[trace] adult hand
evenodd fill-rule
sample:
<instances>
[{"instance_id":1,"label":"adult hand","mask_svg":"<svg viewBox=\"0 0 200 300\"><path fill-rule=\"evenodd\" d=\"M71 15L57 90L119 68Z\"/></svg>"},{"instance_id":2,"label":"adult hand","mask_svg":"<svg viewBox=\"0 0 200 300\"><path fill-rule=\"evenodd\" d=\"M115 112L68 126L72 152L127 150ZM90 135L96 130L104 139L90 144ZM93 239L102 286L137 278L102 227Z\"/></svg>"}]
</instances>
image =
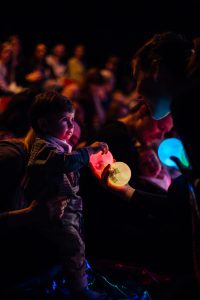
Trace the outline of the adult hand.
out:
<instances>
[{"instance_id":1,"label":"adult hand","mask_svg":"<svg viewBox=\"0 0 200 300\"><path fill-rule=\"evenodd\" d=\"M127 201L129 201L130 200L132 196L135 191L134 187L133 189L129 184L126 184L122 186L118 186L111 183L112 182L107 179L109 179L110 169L111 164L108 164L104 169L101 175L101 182L105 189L109 190L117 196Z\"/></svg>"}]
</instances>

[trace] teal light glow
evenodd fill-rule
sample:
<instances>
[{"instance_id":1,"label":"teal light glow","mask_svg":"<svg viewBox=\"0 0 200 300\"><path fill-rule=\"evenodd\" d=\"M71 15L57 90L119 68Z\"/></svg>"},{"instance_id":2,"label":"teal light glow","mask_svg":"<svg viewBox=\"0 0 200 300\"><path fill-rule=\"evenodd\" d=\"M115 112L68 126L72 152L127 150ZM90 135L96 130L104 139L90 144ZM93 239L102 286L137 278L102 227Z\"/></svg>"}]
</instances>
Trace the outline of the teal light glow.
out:
<instances>
[{"instance_id":1,"label":"teal light glow","mask_svg":"<svg viewBox=\"0 0 200 300\"><path fill-rule=\"evenodd\" d=\"M175 138L170 138L163 140L160 144L158 150L158 156L162 163L168 166L169 167L173 167L177 169L178 169L177 165L176 164L170 157L172 157L173 156L178 158L184 167L188 168L189 166L189 162L186 155L182 142L179 139Z\"/></svg>"}]
</instances>

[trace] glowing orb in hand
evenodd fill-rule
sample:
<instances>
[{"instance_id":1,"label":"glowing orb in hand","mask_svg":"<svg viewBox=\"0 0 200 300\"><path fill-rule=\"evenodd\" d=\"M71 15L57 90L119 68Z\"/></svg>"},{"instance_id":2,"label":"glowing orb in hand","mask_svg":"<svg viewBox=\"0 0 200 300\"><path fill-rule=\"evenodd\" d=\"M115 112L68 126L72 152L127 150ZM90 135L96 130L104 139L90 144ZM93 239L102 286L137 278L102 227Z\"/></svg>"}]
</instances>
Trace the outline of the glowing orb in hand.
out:
<instances>
[{"instance_id":1,"label":"glowing orb in hand","mask_svg":"<svg viewBox=\"0 0 200 300\"><path fill-rule=\"evenodd\" d=\"M186 168L189 167L189 162L186 155L182 142L179 139L175 138L167 138L160 143L158 150L158 156L162 163L163 163L169 167L173 167L177 169L178 169L177 164L170 158L173 156L179 159L181 162Z\"/></svg>"},{"instance_id":2,"label":"glowing orb in hand","mask_svg":"<svg viewBox=\"0 0 200 300\"><path fill-rule=\"evenodd\" d=\"M108 177L108 181L113 185L120 186L122 186L128 183L131 177L131 171L127 164L126 164L122 162L114 162L111 166L110 168L110 172Z\"/></svg>"},{"instance_id":3,"label":"glowing orb in hand","mask_svg":"<svg viewBox=\"0 0 200 300\"><path fill-rule=\"evenodd\" d=\"M90 162L95 170L96 172L101 174L103 170L108 164L112 164L113 162L113 157L111 152L109 150L106 154L102 154L101 150L100 152L96 153L97 154L92 154L90 157Z\"/></svg>"}]
</instances>

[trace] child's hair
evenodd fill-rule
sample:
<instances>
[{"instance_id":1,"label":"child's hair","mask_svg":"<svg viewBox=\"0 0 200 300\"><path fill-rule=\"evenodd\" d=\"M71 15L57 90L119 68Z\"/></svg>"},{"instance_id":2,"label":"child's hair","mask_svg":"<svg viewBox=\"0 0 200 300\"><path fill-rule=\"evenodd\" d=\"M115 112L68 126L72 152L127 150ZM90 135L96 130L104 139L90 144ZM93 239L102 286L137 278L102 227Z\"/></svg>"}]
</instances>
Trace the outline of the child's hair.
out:
<instances>
[{"instance_id":1,"label":"child's hair","mask_svg":"<svg viewBox=\"0 0 200 300\"><path fill-rule=\"evenodd\" d=\"M36 133L40 132L40 128L38 124L38 120L42 118L45 118L53 114L57 114L65 112L70 112L68 113L74 112L74 110L73 103L66 97L54 91L50 91L46 92L43 92L37 95L34 103L32 106L30 115L31 119L31 123L32 127Z\"/></svg>"}]
</instances>

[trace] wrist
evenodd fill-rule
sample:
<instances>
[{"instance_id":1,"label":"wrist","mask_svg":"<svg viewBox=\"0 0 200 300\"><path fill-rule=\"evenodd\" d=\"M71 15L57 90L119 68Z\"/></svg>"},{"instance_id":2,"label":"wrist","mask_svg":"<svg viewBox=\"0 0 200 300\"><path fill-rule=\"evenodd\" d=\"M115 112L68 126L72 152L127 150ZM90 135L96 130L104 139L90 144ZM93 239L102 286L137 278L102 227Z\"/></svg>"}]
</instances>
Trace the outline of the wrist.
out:
<instances>
[{"instance_id":1,"label":"wrist","mask_svg":"<svg viewBox=\"0 0 200 300\"><path fill-rule=\"evenodd\" d=\"M92 147L89 146L84 148L87 150L89 156L90 158L90 155L94 154L94 151Z\"/></svg>"},{"instance_id":2,"label":"wrist","mask_svg":"<svg viewBox=\"0 0 200 300\"><path fill-rule=\"evenodd\" d=\"M123 198L127 201L129 201L132 197L136 190L129 185L127 185L125 191L124 189L124 193Z\"/></svg>"}]
</instances>

